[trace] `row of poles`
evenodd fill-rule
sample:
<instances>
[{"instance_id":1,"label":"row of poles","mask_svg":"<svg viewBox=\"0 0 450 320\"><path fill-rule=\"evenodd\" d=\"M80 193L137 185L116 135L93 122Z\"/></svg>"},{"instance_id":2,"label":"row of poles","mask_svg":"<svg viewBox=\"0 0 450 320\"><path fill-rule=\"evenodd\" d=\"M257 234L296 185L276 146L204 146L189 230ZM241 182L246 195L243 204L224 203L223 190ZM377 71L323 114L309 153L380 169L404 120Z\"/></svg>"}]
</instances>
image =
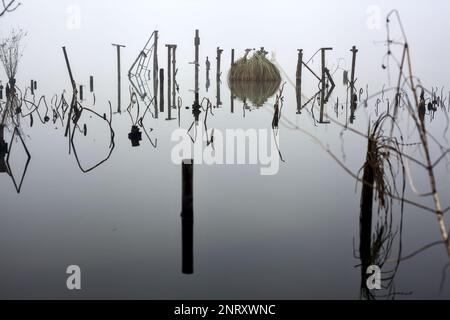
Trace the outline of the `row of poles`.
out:
<instances>
[{"instance_id":1,"label":"row of poles","mask_svg":"<svg viewBox=\"0 0 450 320\"><path fill-rule=\"evenodd\" d=\"M298 58L296 74L296 88L297 110L297 114L300 114L302 110L309 102L302 104L302 84L303 68L306 68L320 83L320 116L319 123L330 123L324 121L324 109L335 86L333 79L329 71L326 67L326 52L334 49L325 47L320 49L321 55L321 76L318 76L308 65L303 58L303 49L298 49ZM350 120L352 124L354 119L354 114L357 104L356 89L355 85L356 81L355 77L356 69L356 56L358 51L355 45L351 48L352 56L351 77L349 83L351 102L351 113ZM327 89L327 83L331 82L331 88Z\"/></svg>"}]
</instances>

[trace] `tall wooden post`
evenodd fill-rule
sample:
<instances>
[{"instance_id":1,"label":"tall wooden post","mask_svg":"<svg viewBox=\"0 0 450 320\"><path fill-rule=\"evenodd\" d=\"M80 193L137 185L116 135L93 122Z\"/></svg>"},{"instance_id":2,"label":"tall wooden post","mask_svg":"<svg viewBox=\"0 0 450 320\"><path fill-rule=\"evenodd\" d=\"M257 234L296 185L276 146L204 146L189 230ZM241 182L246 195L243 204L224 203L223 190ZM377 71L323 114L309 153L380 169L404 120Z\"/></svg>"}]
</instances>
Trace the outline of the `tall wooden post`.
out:
<instances>
[{"instance_id":1,"label":"tall wooden post","mask_svg":"<svg viewBox=\"0 0 450 320\"><path fill-rule=\"evenodd\" d=\"M123 45L115 44L111 44L117 48L117 63L118 81L118 108L117 112L120 113L121 113L121 54L121 48L126 47Z\"/></svg>"},{"instance_id":2,"label":"tall wooden post","mask_svg":"<svg viewBox=\"0 0 450 320\"><path fill-rule=\"evenodd\" d=\"M217 63L216 78L218 82L220 81L221 69L221 55L223 51L223 50L219 48L221 47L217 47L217 55L216 57Z\"/></svg>"},{"instance_id":3,"label":"tall wooden post","mask_svg":"<svg viewBox=\"0 0 450 320\"><path fill-rule=\"evenodd\" d=\"M195 38L194 42L195 48L195 92L198 92L199 90L199 66L200 62L199 61L199 49L200 43L199 30L195 30Z\"/></svg>"},{"instance_id":4,"label":"tall wooden post","mask_svg":"<svg viewBox=\"0 0 450 320\"><path fill-rule=\"evenodd\" d=\"M168 49L168 55L167 60L168 58L167 73L167 88L168 96L167 94L168 100L167 98L167 103L169 110L171 107L171 89L172 65L172 59L171 52L172 54L171 45L166 45L166 46Z\"/></svg>"},{"instance_id":5,"label":"tall wooden post","mask_svg":"<svg viewBox=\"0 0 450 320\"><path fill-rule=\"evenodd\" d=\"M154 38L153 59L153 86L154 96L155 114L157 117L158 111L158 75L159 71L158 58L158 43L159 33L156 29L154 32Z\"/></svg>"},{"instance_id":6,"label":"tall wooden post","mask_svg":"<svg viewBox=\"0 0 450 320\"><path fill-rule=\"evenodd\" d=\"M94 79L92 75L90 77L90 91L91 93L94 92Z\"/></svg>"},{"instance_id":7,"label":"tall wooden post","mask_svg":"<svg viewBox=\"0 0 450 320\"><path fill-rule=\"evenodd\" d=\"M351 89L352 96L355 91L355 73L356 59L356 55L358 51L354 45L350 51L352 52L352 62L351 79L350 83Z\"/></svg>"},{"instance_id":8,"label":"tall wooden post","mask_svg":"<svg viewBox=\"0 0 450 320\"><path fill-rule=\"evenodd\" d=\"M160 112L164 112L164 70L162 67L159 71L159 76L160 94L160 102L159 100L160 106Z\"/></svg>"},{"instance_id":9,"label":"tall wooden post","mask_svg":"<svg viewBox=\"0 0 450 320\"><path fill-rule=\"evenodd\" d=\"M172 81L172 106L174 107L176 104L176 76L177 72L176 65L176 53L177 45L173 45L172 48L172 74L173 72Z\"/></svg>"},{"instance_id":10,"label":"tall wooden post","mask_svg":"<svg viewBox=\"0 0 450 320\"><path fill-rule=\"evenodd\" d=\"M182 274L193 274L194 270L193 261L194 261L193 252L193 240L194 210L193 199L194 195L193 176L193 158L188 160L184 160L182 164L182 210L181 214L182 224Z\"/></svg>"},{"instance_id":11,"label":"tall wooden post","mask_svg":"<svg viewBox=\"0 0 450 320\"><path fill-rule=\"evenodd\" d=\"M221 82L220 78L221 74L221 56L223 52L223 50L218 47L217 48L217 55L216 59L217 61L216 80L216 100L217 98L216 105L218 108L222 103L221 102Z\"/></svg>"},{"instance_id":12,"label":"tall wooden post","mask_svg":"<svg viewBox=\"0 0 450 320\"><path fill-rule=\"evenodd\" d=\"M355 86L356 60L356 55L358 51L354 45L351 50L352 54L352 68L351 72L350 89L350 98L351 96L350 109L351 113L350 118L350 123L354 124L353 123L355 119L355 113L357 106L357 99Z\"/></svg>"},{"instance_id":13,"label":"tall wooden post","mask_svg":"<svg viewBox=\"0 0 450 320\"><path fill-rule=\"evenodd\" d=\"M324 123L323 119L324 115L324 109L326 101L325 100L326 94L325 96L326 88L326 81L327 73L326 62L326 58L325 54L327 50L332 50L332 48L321 48L321 88L320 109L320 123Z\"/></svg>"},{"instance_id":14,"label":"tall wooden post","mask_svg":"<svg viewBox=\"0 0 450 320\"><path fill-rule=\"evenodd\" d=\"M296 74L296 87L297 107L297 114L301 114L302 102L302 79L303 59L303 49L298 49L298 58Z\"/></svg>"}]
</instances>

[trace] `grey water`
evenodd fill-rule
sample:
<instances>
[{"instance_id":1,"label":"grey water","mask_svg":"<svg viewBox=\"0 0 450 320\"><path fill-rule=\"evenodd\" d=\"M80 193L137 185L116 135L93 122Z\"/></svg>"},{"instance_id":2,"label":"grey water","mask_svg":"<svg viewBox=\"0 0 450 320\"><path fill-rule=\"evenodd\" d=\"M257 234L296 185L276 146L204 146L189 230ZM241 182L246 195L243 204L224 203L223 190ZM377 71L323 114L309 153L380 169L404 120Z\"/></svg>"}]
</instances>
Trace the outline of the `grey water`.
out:
<instances>
[{"instance_id":1,"label":"grey water","mask_svg":"<svg viewBox=\"0 0 450 320\"><path fill-rule=\"evenodd\" d=\"M333 47L326 60L336 82L336 89L326 107L327 113L334 119L364 133L376 115L376 98L357 108L353 124L349 124L349 110L345 108L346 90L342 84L342 71L351 68L351 46L357 46L357 85L364 97L396 84L394 68L391 77L384 68L386 48L385 16L392 9L399 9L412 52L414 72L427 88L445 88L443 98L448 97L450 71L447 15L450 10L449 2L403 1L276 1L243 2L239 1L54 1L24 2L20 8L0 18L0 38L6 37L13 28L27 31L17 75L17 87L24 91L32 79L37 81L36 98L45 95L50 106L53 95L60 97L64 90L69 104L72 90L61 47L66 46L76 84L84 86L84 106L109 119L111 102L114 146L111 156L92 171L85 173L79 169L92 167L107 157L111 149L109 128L101 118L85 113L79 121L87 127L86 135L80 130L74 137L79 167L61 121L41 123L35 113L32 127L28 116L20 119L21 142L10 127L5 133L5 141L13 143L10 161L17 182L27 167L19 194L10 176L0 172L0 299L13 299L361 299L361 272L359 255L361 186L314 140L301 130L310 132L356 173L363 165L366 157L367 140L334 123L318 125L309 105L298 115L294 83L299 47L309 59L320 47ZM227 80L232 48L240 58L246 48L266 48L269 58L280 66L285 84L283 108L278 133L283 160L276 175L262 176L258 165L194 165L194 211L193 274L182 273L181 165L172 162L171 153L176 143L170 139L174 129L191 127L194 98L194 37L196 28L201 31L199 96L209 98L214 107L206 125L224 133L226 129L271 129L276 95L268 97L262 106L247 105L230 91ZM131 100L128 70L154 30L159 30L159 67L167 70L167 44L177 44L177 102L181 108L172 110L175 120L167 120L167 106L156 120L148 112L143 122L149 136L143 132L139 147L132 147L128 135L138 115L135 107L126 112ZM394 280L397 299L448 299L450 292L450 275L445 278L440 292L444 269L449 259L444 246L434 246L400 264ZM406 204L402 216L399 202L394 201L394 249L389 259L395 259L400 246L404 256L441 239L435 214ZM426 113L427 128L442 141L448 139L446 111L438 110L434 115ZM445 162L437 168L438 186L444 208L450 204L449 175ZM66 288L66 267L77 264L82 270L82 290L72 292ZM117 81L116 50L111 43L122 43L122 113L117 113ZM317 90L317 82L309 73L304 80L303 94L310 98ZM413 168L416 186L425 193L429 187L426 173ZM223 48L221 83L216 81L216 47ZM206 91L205 62L207 56L211 62L210 87ZM415 196L408 184L406 195L432 207L432 201ZM320 55L310 60L313 70L320 69ZM89 78L94 75L95 98L89 90ZM396 264L387 262L382 270L389 270ZM433 159L440 155L438 148L432 148ZM0 79L6 84L6 75L1 70ZM31 157L28 166L24 144ZM203 126L204 110L200 116L199 126ZM421 157L420 150L414 149L414 156ZM380 114L387 105L380 104ZM408 122L405 113L400 121ZM141 102L140 116L145 112Z\"/></svg>"}]
</instances>

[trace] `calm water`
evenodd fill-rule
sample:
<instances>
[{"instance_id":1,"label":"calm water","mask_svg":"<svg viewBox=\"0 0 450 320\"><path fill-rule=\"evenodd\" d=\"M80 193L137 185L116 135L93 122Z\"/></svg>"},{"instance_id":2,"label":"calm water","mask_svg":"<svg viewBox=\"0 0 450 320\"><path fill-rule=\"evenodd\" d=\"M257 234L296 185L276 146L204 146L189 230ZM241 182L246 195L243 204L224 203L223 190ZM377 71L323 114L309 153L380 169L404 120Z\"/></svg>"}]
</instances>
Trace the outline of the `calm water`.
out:
<instances>
[{"instance_id":1,"label":"calm water","mask_svg":"<svg viewBox=\"0 0 450 320\"><path fill-rule=\"evenodd\" d=\"M350 111L345 108L346 89L342 84L342 70L351 68L351 45L358 46L357 87L370 95L389 86L387 73L381 69L385 47L374 42L385 39L385 29L373 31L364 28L368 3L344 7L357 13L354 22L344 22L335 17L310 37L304 36L304 22L290 28L281 16L272 33L266 24L261 24L265 40L250 21L247 30L237 35L235 31L247 24L207 27L213 13L220 9L226 17L232 11L222 5L192 5L205 13L196 26L180 19L196 10L155 2L154 7L135 0L128 7L113 0L110 6L91 5L84 1L43 2L44 16L35 17L36 4L27 4L0 20L1 34L6 37L12 27L28 30L16 83L23 91L31 79L37 80L36 98L45 95L50 108L51 97L66 90L66 98L70 104L71 88L61 46L66 45L76 83L85 85L83 105L109 118L109 100L114 112L117 106L116 57L111 42L126 44L122 56L122 114L113 113L114 149L109 159L92 171L83 174L64 134L65 127L60 120L41 124L35 112L33 127L28 116L20 120L20 133L31 156L20 192L16 192L12 179L5 173L0 173L0 298L18 298L259 299L360 299L361 273L359 254L361 186L348 174L312 139L296 128L300 128L314 135L354 172L358 172L366 158L367 140L335 124L317 124L307 108L298 116L294 86L297 48L302 47L308 59L321 46L333 46L334 50L326 55L337 86L326 109L332 118L346 124ZM249 46L258 48L264 45L283 70L284 104L278 132L282 161L277 175L261 176L259 165L194 165L194 274L182 274L181 166L172 163L171 152L176 143L170 140L172 132L179 127L188 129L194 120L190 106L194 103L194 58L193 37L198 26L202 40L200 55L200 97L208 97L216 107L218 89L215 77L217 45L223 48L220 105L208 115L207 126L221 132L227 129L271 129L275 97L269 97L263 106L246 109L240 98L235 98L232 112L232 95L226 81L231 48L236 48L236 58ZM167 109L155 120L148 112L143 121L149 137L144 133L139 147L132 147L128 138L134 117L142 117L145 107L125 112L130 102L128 70L156 26L160 32L159 65L167 69L166 43L176 43L180 110L172 109L176 120L166 121ZM439 295L443 268L449 262L444 246L435 246L400 264L395 276L396 298L448 298L450 292L448 276ZM435 216L431 213L406 204L402 220L398 202L394 202L392 223L394 240L391 259L395 259L400 245L404 256L441 238ZM448 87L448 60L439 67L428 62L449 55L448 43L440 45L417 33L417 26L405 22L416 59L415 71L428 87ZM77 132L74 142L81 166L86 169L103 160L110 151L110 132L106 122L86 112L80 118L80 126L86 124L88 134ZM376 118L376 97L357 109L354 123L348 126L365 133L370 121ZM21 140L13 139L13 151L10 156L11 169L20 179L27 160ZM429 130L443 142L447 138L445 112L439 109L432 122L430 114L425 115ZM82 269L82 290L74 293L66 289L66 267L75 264ZM438 185L445 208L450 202L448 191L449 175L444 161L437 169ZM67 30L67 9L72 4L81 8L81 29ZM414 183L423 192L428 188L426 173L413 167ZM317 82L309 75L304 78L304 95L310 98L317 90ZM211 85L207 92L204 62L207 55L211 62ZM407 22L413 21L417 14L400 1ZM345 23L336 30L336 37L324 35L335 21ZM427 32L446 33L440 29L440 19L434 19ZM89 75L95 75L95 106L89 88ZM430 206L431 201L414 196L408 185L405 195ZM268 9L260 8L254 22L260 24ZM121 9L129 15L136 11L136 20L116 16ZM407 114L403 113L400 120L413 136ZM153 20L146 21L141 12L145 9L152 12ZM313 69L320 70L320 57L310 62ZM346 36L349 26L357 30L351 40ZM333 5L325 1L328 16L332 17ZM10 141L13 131L9 125L4 140ZM381 13L387 13L390 7L380 2ZM391 270L396 264L386 263L382 271ZM205 111L200 114L199 126L203 126ZM287 10L296 8L294 3L286 2ZM287 37L280 37L277 31L286 30ZM386 109L386 104L379 104L379 114ZM438 2L443 10L448 8L448 3ZM433 146L432 153L437 158L439 150ZM421 157L420 151L412 149L414 156ZM166 22L173 16L179 24ZM333 105L340 99L337 114ZM221 16L217 22L230 21ZM6 83L6 76L2 72L0 78ZM155 16L158 9L164 19ZM448 89L444 89L444 98L448 97ZM42 104L39 113L46 114Z\"/></svg>"}]
</instances>

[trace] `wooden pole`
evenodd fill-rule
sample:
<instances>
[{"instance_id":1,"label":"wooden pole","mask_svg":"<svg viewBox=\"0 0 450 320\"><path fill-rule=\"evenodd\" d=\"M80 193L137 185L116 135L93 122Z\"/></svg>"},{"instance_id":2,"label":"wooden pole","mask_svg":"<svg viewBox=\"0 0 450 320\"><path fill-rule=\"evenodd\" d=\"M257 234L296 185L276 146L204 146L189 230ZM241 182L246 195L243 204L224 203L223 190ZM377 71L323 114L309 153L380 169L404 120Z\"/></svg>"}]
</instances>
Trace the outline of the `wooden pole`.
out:
<instances>
[{"instance_id":1,"label":"wooden pole","mask_svg":"<svg viewBox=\"0 0 450 320\"><path fill-rule=\"evenodd\" d=\"M303 49L298 49L298 59L296 75L296 86L297 106L297 114L301 114L302 102L302 79L303 53Z\"/></svg>"},{"instance_id":2,"label":"wooden pole","mask_svg":"<svg viewBox=\"0 0 450 320\"><path fill-rule=\"evenodd\" d=\"M84 100L83 93L83 85L80 85L79 88L79 97L82 102Z\"/></svg>"},{"instance_id":3,"label":"wooden pole","mask_svg":"<svg viewBox=\"0 0 450 320\"><path fill-rule=\"evenodd\" d=\"M157 117L158 111L158 75L159 71L158 56L158 43L159 33L156 29L154 32L154 39L153 60L153 85L154 95L155 101L154 99L155 110L155 114Z\"/></svg>"},{"instance_id":4,"label":"wooden pole","mask_svg":"<svg viewBox=\"0 0 450 320\"><path fill-rule=\"evenodd\" d=\"M355 46L354 45L350 51L352 52L352 62L351 79L350 83L351 87L351 90L352 96L355 91L355 73L356 59L356 55L358 51Z\"/></svg>"},{"instance_id":5,"label":"wooden pole","mask_svg":"<svg viewBox=\"0 0 450 320\"><path fill-rule=\"evenodd\" d=\"M355 86L355 75L356 69L355 71L356 65L356 55L358 51L354 45L351 50L352 54L352 66L350 84L350 99L351 97L350 108L351 113L350 118L350 122L352 125L355 119L355 113L357 105L356 91Z\"/></svg>"},{"instance_id":6,"label":"wooden pole","mask_svg":"<svg viewBox=\"0 0 450 320\"><path fill-rule=\"evenodd\" d=\"M162 67L159 71L159 77L160 83L159 81L160 87L160 112L164 112L164 70Z\"/></svg>"},{"instance_id":7,"label":"wooden pole","mask_svg":"<svg viewBox=\"0 0 450 320\"><path fill-rule=\"evenodd\" d=\"M118 107L117 112L120 113L121 113L121 48L125 47L124 45L116 44L111 44L116 47L117 51L117 63L118 81Z\"/></svg>"},{"instance_id":8,"label":"wooden pole","mask_svg":"<svg viewBox=\"0 0 450 320\"><path fill-rule=\"evenodd\" d=\"M235 56L235 49L232 49L231 52L231 66L235 65L234 64Z\"/></svg>"},{"instance_id":9,"label":"wooden pole","mask_svg":"<svg viewBox=\"0 0 450 320\"><path fill-rule=\"evenodd\" d=\"M219 83L220 79L221 71L220 73L221 67L221 55L223 51L223 50L219 48L221 47L217 47L217 55L216 59L217 61L216 78Z\"/></svg>"},{"instance_id":10,"label":"wooden pole","mask_svg":"<svg viewBox=\"0 0 450 320\"><path fill-rule=\"evenodd\" d=\"M182 274L193 274L194 270L193 265L193 240L194 210L193 199L194 195L193 176L193 158L188 160L184 160L182 164L182 210L181 214L182 224Z\"/></svg>"},{"instance_id":11,"label":"wooden pole","mask_svg":"<svg viewBox=\"0 0 450 320\"><path fill-rule=\"evenodd\" d=\"M167 103L169 110L171 107L171 80L172 74L171 67L172 69L171 59L172 61L171 52L171 45L166 45L166 46L168 49L168 55L167 78L167 87L168 96L167 94L168 100L167 98Z\"/></svg>"},{"instance_id":12,"label":"wooden pole","mask_svg":"<svg viewBox=\"0 0 450 320\"><path fill-rule=\"evenodd\" d=\"M200 43L199 30L195 30L195 39L194 43L195 47L195 92L198 92L199 90L199 49Z\"/></svg>"},{"instance_id":13,"label":"wooden pole","mask_svg":"<svg viewBox=\"0 0 450 320\"><path fill-rule=\"evenodd\" d=\"M327 50L332 50L332 48L321 48L321 86L320 113L320 123L324 123L324 109L326 101L325 102L326 96L325 96L327 73L326 62L326 58L325 54Z\"/></svg>"},{"instance_id":14,"label":"wooden pole","mask_svg":"<svg viewBox=\"0 0 450 320\"><path fill-rule=\"evenodd\" d=\"M94 92L94 79L92 75L90 77L90 91L91 93Z\"/></svg>"},{"instance_id":15,"label":"wooden pole","mask_svg":"<svg viewBox=\"0 0 450 320\"><path fill-rule=\"evenodd\" d=\"M219 108L222 103L221 102L221 87L220 89L221 83L220 77L221 75L221 55L223 51L220 47L217 47L217 55L216 59L217 61L216 80L216 97L217 99L216 104Z\"/></svg>"},{"instance_id":16,"label":"wooden pole","mask_svg":"<svg viewBox=\"0 0 450 320\"><path fill-rule=\"evenodd\" d=\"M325 77L326 76L325 69L325 50L323 49L321 49L321 90L320 109L320 120L321 124L323 122L323 118L325 94L325 88L326 84Z\"/></svg>"},{"instance_id":17,"label":"wooden pole","mask_svg":"<svg viewBox=\"0 0 450 320\"><path fill-rule=\"evenodd\" d=\"M172 71L173 75L172 80L172 106L175 106L176 104L176 72L177 74L176 65L176 51L177 47L178 46L174 45L172 47Z\"/></svg>"}]
</instances>

